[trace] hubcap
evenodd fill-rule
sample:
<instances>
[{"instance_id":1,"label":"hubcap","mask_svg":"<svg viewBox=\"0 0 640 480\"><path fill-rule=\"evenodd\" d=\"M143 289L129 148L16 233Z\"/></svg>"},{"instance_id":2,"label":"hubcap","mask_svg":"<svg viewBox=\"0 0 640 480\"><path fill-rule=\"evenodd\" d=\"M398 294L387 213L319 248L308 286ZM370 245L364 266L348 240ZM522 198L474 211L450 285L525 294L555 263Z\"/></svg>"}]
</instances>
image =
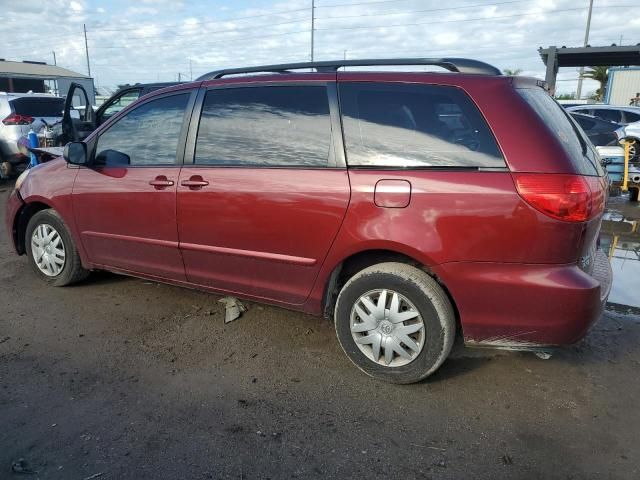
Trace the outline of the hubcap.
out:
<instances>
[{"instance_id":1,"label":"hubcap","mask_svg":"<svg viewBox=\"0 0 640 480\"><path fill-rule=\"evenodd\" d=\"M391 367L397 367L406 365L414 360L423 349L425 341L425 328L423 320L417 308L404 296L392 290L386 289L379 289L367 292L358 299L352 309L350 317L350 327L353 338L360 351L368 358L378 364Z\"/></svg>"},{"instance_id":2,"label":"hubcap","mask_svg":"<svg viewBox=\"0 0 640 480\"><path fill-rule=\"evenodd\" d=\"M46 275L53 277L58 275L64 268L66 256L65 247L61 237L57 231L50 225L46 224L40 224L34 231L32 235L31 242L32 255L35 262L40 271Z\"/></svg>"}]
</instances>

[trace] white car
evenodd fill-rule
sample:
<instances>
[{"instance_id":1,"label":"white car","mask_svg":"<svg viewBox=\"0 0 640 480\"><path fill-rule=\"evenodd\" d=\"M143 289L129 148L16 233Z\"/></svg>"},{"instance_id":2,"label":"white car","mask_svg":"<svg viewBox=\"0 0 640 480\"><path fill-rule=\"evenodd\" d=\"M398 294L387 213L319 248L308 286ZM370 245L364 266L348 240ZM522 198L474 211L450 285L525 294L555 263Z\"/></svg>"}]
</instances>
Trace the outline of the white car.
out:
<instances>
[{"instance_id":1,"label":"white car","mask_svg":"<svg viewBox=\"0 0 640 480\"><path fill-rule=\"evenodd\" d=\"M28 134L29 130L33 129L37 133L43 127L44 123L53 124L62 120L65 101L64 98L48 94L26 93L0 93L0 175L5 176L18 165L25 163L28 159L19 147L18 140Z\"/></svg>"}]
</instances>

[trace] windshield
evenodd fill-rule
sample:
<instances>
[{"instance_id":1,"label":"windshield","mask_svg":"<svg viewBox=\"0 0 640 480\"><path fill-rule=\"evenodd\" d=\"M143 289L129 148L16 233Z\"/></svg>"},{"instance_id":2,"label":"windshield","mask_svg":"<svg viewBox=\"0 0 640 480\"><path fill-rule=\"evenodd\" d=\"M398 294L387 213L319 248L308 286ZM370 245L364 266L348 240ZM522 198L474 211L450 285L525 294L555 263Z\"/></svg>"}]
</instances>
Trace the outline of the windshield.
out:
<instances>
[{"instance_id":1,"label":"windshield","mask_svg":"<svg viewBox=\"0 0 640 480\"><path fill-rule=\"evenodd\" d=\"M604 173L598 162L596 153L586 135L579 126L561 106L542 88L529 88L517 89L518 92L556 136L566 151L578 173L585 175L595 175L602 176Z\"/></svg>"},{"instance_id":2,"label":"windshield","mask_svg":"<svg viewBox=\"0 0 640 480\"><path fill-rule=\"evenodd\" d=\"M18 97L11 101L14 113L22 115L28 115L34 117L62 117L65 103L64 98L50 97Z\"/></svg>"}]
</instances>

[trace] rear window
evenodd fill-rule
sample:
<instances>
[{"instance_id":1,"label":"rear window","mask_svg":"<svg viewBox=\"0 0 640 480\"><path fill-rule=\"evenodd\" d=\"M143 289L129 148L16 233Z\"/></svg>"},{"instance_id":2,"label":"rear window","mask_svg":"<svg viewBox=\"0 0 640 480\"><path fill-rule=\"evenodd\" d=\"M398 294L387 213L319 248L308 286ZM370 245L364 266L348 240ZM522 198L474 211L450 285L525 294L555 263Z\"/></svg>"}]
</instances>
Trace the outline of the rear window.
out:
<instances>
[{"instance_id":1,"label":"rear window","mask_svg":"<svg viewBox=\"0 0 640 480\"><path fill-rule=\"evenodd\" d=\"M28 115L34 117L62 117L64 108L65 100L61 98L33 97L20 97L12 100L11 102L14 113L24 115Z\"/></svg>"},{"instance_id":2,"label":"rear window","mask_svg":"<svg viewBox=\"0 0 640 480\"><path fill-rule=\"evenodd\" d=\"M555 133L557 138L561 143L575 168L577 173L585 175L599 175L603 174L595 153L588 138L577 124L561 106L542 88L534 88L516 89L523 99L529 104L551 131Z\"/></svg>"},{"instance_id":3,"label":"rear window","mask_svg":"<svg viewBox=\"0 0 640 480\"><path fill-rule=\"evenodd\" d=\"M455 87L393 83L354 83L340 84L340 99L348 161L349 166L406 167L505 167L505 163L494 138L486 122L475 105L463 91Z\"/></svg>"}]
</instances>

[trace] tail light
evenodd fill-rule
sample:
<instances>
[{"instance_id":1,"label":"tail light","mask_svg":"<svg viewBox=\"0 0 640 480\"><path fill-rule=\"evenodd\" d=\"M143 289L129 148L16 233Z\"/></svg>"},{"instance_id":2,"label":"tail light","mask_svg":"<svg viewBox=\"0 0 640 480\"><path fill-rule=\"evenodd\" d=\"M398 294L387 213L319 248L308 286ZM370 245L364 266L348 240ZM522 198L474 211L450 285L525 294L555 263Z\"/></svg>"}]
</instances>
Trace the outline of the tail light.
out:
<instances>
[{"instance_id":1,"label":"tail light","mask_svg":"<svg viewBox=\"0 0 640 480\"><path fill-rule=\"evenodd\" d=\"M4 125L30 125L34 121L33 117L26 115L22 115L13 113L1 121Z\"/></svg>"},{"instance_id":2,"label":"tail light","mask_svg":"<svg viewBox=\"0 0 640 480\"><path fill-rule=\"evenodd\" d=\"M600 214L604 210L605 198L604 188L599 177L588 177L576 175L552 174L513 174L517 190L520 196L530 205L541 212L553 218L570 222L581 222L586 221Z\"/></svg>"}]
</instances>

